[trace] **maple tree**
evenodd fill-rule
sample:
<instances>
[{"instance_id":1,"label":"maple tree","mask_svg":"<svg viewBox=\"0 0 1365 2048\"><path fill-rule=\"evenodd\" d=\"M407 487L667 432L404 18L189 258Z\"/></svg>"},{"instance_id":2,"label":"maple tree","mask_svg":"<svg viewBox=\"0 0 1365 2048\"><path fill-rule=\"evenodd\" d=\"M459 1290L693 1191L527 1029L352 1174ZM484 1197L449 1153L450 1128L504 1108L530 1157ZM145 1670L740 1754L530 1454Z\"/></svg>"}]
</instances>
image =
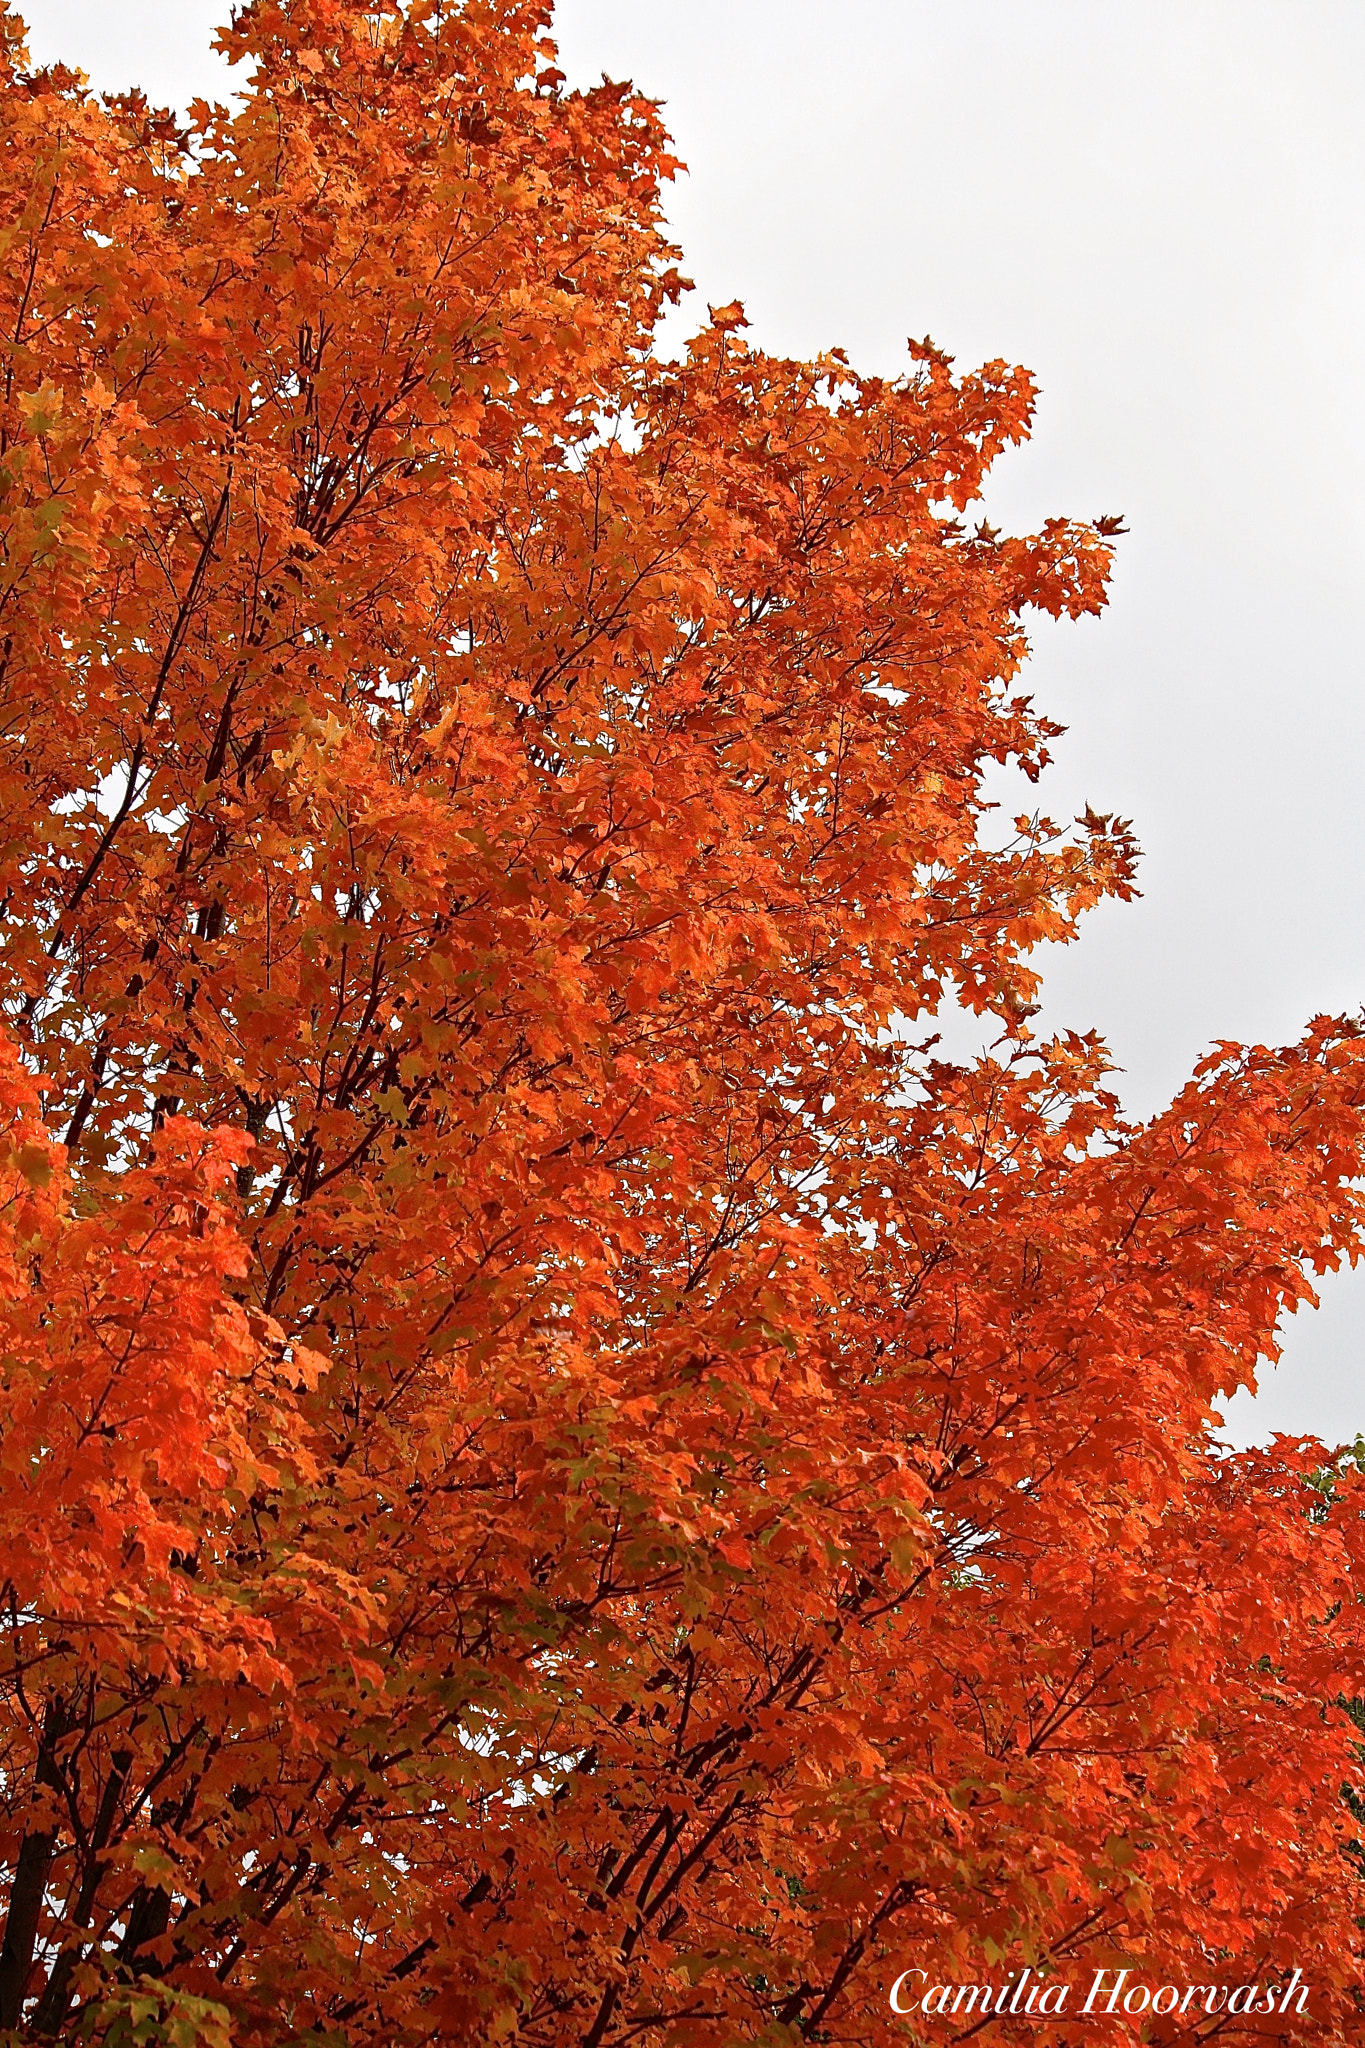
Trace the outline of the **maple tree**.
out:
<instances>
[{"instance_id":1,"label":"maple tree","mask_svg":"<svg viewBox=\"0 0 1365 2048\"><path fill-rule=\"evenodd\" d=\"M653 340L682 286L659 210L670 150L656 107L627 86L566 93L541 4L255 0L224 38L255 74L235 113L197 105L188 125L27 64L18 15L3 10L0 909L3 913L0 1508L0 2030L94 2041L766 2045L945 2038L945 2023L890 2017L890 1979L1149 1960L1165 1981L1305 1977L1310 2013L1238 2020L1261 2040L1354 2040L1361 1898L1350 1801L1362 1660L1359 1472L1308 1441L1233 1457L1216 1440L1215 1402L1273 1352L1277 1315L1360 1243L1365 1040L1329 1018L1288 1051L1220 1046L1162 1116L1126 1123L1095 1038L1035 1039L1033 950L1133 883L1135 848L1121 820L993 822L982 778L995 762L1038 776L1056 730L1018 689L1027 608L1076 615L1102 606L1114 523L1057 521L1020 540L966 518L993 457L1028 432L1034 386L1001 362L964 377L927 342L899 381L764 355L723 307L675 362ZM951 991L1001 1034L965 1067L923 1042ZM1066 2026L1002 2017L997 2038L1071 2039ZM1187 2039L1187 2021L1146 2016L1145 2039Z\"/></svg>"}]
</instances>

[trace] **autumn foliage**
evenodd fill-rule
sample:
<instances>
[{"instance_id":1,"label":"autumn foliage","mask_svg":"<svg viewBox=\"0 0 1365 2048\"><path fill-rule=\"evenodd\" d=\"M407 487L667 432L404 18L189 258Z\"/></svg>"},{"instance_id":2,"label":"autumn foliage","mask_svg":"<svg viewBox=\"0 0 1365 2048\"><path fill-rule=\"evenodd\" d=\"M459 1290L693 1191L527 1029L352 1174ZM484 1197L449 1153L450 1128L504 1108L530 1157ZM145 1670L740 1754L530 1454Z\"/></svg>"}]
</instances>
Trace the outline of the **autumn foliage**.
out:
<instances>
[{"instance_id":1,"label":"autumn foliage","mask_svg":"<svg viewBox=\"0 0 1365 2048\"><path fill-rule=\"evenodd\" d=\"M1365 1545L1353 1465L1327 1484L1321 1445L1226 1455L1211 1414L1273 1347L1276 1317L1360 1239L1365 1039L1327 1019L1287 1052L1223 1046L1155 1121L1125 1124L1094 1038L1035 1039L1031 952L1133 882L1135 848L1119 820L999 822L982 779L995 762L1038 776L1055 730L1018 688L1025 611L1097 611L1110 561L1109 521L1003 538L970 511L992 457L1028 432L1034 387L1001 362L963 377L927 342L898 382L762 354L723 307L677 361L652 346L680 283L659 211L672 160L656 108L625 86L565 92L538 0L255 0L226 39L256 77L237 114L198 106L187 132L135 99L99 104L73 72L28 73L17 15L1 11L5 146L0 158L0 900L5 1028L0 1066L0 2029L95 2042L693 2048L950 2039L950 2025L891 2018L886 1987L909 1964L949 1978L1138 1960L1165 1981L1304 1975L1310 2014L1239 2023L1262 2041L1355 2042L1362 1895L1351 1808ZM997 1042L974 1066L936 1058L931 1013L954 990ZM1089 2021L1093 2041L1189 2039L1183 2020ZM1075 2040L1075 2029L1003 2018L992 2039Z\"/></svg>"}]
</instances>

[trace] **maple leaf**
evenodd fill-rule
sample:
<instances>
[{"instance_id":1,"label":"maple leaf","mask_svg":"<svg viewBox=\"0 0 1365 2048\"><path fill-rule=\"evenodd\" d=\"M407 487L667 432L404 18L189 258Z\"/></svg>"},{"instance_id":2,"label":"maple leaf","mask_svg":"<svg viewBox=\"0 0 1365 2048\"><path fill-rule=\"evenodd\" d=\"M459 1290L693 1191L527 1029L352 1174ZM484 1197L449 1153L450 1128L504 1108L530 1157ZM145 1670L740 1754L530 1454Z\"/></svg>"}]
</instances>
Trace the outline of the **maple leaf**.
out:
<instances>
[{"instance_id":1,"label":"maple leaf","mask_svg":"<svg viewBox=\"0 0 1365 2048\"><path fill-rule=\"evenodd\" d=\"M655 104L624 84L566 93L539 6L256 0L220 39L255 75L232 112L197 106L190 136L136 95L97 104L72 71L24 72L16 16L2 12L5 603L0 659L0 1476L0 2026L7 2038L268 2048L308 2036L365 2046L881 2042L896 1968L1073 1971L1142 1955L1166 1982L1301 1968L1314 2008L1264 2039L1353 2042L1360 1954L1358 1735L1365 1689L1359 1460L1304 1441L1233 1458L1216 1438L1217 1402L1273 1351L1278 1315L1361 1244L1365 1039L1333 1019L1282 1051L1220 1046L1161 1116L1125 1123L1097 1038L1036 1038L1037 948L1136 886L1131 827L1105 811L992 831L986 764L1041 772L1058 728L1017 691L1024 609L1100 610L1120 521L1051 520L1034 536L965 525L994 458L1028 433L1034 381L1001 360L965 375L927 339L901 379L861 378L842 352L794 363L749 344L741 302L718 308L679 361L653 347L680 283L660 204L675 162ZM936 1061L930 1023L948 987L999 1022L995 1050L966 1068ZM1032 2016L1027 2039L1055 2048L1070 2023Z\"/></svg>"}]
</instances>

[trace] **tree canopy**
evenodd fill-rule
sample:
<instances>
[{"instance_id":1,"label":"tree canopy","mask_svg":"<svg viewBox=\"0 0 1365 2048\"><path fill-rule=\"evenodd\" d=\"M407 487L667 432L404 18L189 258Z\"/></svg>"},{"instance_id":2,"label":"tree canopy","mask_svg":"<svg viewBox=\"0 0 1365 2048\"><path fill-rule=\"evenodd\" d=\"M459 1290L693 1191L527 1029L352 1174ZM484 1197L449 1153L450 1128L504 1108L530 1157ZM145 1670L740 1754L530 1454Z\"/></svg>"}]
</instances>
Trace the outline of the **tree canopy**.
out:
<instances>
[{"instance_id":1,"label":"tree canopy","mask_svg":"<svg viewBox=\"0 0 1365 2048\"><path fill-rule=\"evenodd\" d=\"M1057 730L1021 687L1025 614L1101 608L1116 522L1058 519L1015 539L973 513L992 459L1029 431L1034 383L1001 361L964 376L928 341L895 381L763 353L735 306L716 309L679 360L654 345L683 284L660 208L674 162L657 107L628 85L567 92L536 0L253 0L224 39L254 76L239 105L176 118L27 65L18 15L1 10L0 303L0 1474L0 2030L97 2042L719 2048L946 2039L945 2024L892 2018L887 1987L910 1964L948 1979L1139 1962L1180 1981L1305 1978L1309 2012L1238 2021L1263 2041L1354 2041L1362 1901L1352 1808L1365 1554L1355 1465L1314 1491L1322 1445L1231 1455L1216 1437L1216 1402L1274 1352L1277 1316L1361 1242L1365 1044L1350 1021L1319 1018L1289 1050L1219 1046L1161 1116L1126 1121L1095 1037L1035 1035L1036 949L1134 885L1136 848L1122 819L999 819L986 780L996 763L1038 778ZM988 1020L994 1049L967 1066L937 1056L932 1016L949 995ZM1000 2018L996 2039L1073 2040L1065 2025ZM1186 2020L1147 2017L1148 2040L1189 2039Z\"/></svg>"}]
</instances>

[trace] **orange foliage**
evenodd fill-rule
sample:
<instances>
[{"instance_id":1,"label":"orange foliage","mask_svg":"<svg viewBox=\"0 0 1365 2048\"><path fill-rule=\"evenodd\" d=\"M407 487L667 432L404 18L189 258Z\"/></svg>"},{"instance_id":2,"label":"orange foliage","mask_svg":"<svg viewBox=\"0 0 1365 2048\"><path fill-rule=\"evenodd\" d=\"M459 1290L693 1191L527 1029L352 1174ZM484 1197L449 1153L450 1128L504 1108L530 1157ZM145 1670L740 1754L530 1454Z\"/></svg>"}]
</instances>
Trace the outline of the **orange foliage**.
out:
<instances>
[{"instance_id":1,"label":"orange foliage","mask_svg":"<svg viewBox=\"0 0 1365 2048\"><path fill-rule=\"evenodd\" d=\"M1223 1048L1152 1124L1124 1123L1094 1039L1033 1040L1031 951L1133 881L1134 847L1119 820L990 828L982 773L1008 760L1036 778L1055 730L1017 689L1024 609L1098 610L1116 522L1056 522L1020 541L963 520L994 455L1028 431L1033 385L1000 362L964 378L927 342L899 382L763 355L725 307L677 363L651 353L659 313L681 290L658 205L672 162L655 107L624 86L564 94L538 0L255 0L226 41L256 72L239 114L199 106L186 133L136 99L97 105L73 73L26 74L18 17L3 12L0 900L3 915L0 1794L0 2028L108 2042L649 2044L661 2048L945 2038L886 2009L891 1978L1140 1962L1164 1981L1304 1972L1310 2014L1243 2022L1261 2040L1351 2041L1362 1906L1348 1807L1364 1561L1354 1468L1313 1492L1321 1446L1222 1454L1210 1405L1272 1349L1277 1312L1358 1242L1365 1044L1329 1019L1289 1052ZM1001 1031L993 1056L950 1067L913 1039L951 988ZM1068 2027L1003 2018L996 2039L1072 2040Z\"/></svg>"}]
</instances>

